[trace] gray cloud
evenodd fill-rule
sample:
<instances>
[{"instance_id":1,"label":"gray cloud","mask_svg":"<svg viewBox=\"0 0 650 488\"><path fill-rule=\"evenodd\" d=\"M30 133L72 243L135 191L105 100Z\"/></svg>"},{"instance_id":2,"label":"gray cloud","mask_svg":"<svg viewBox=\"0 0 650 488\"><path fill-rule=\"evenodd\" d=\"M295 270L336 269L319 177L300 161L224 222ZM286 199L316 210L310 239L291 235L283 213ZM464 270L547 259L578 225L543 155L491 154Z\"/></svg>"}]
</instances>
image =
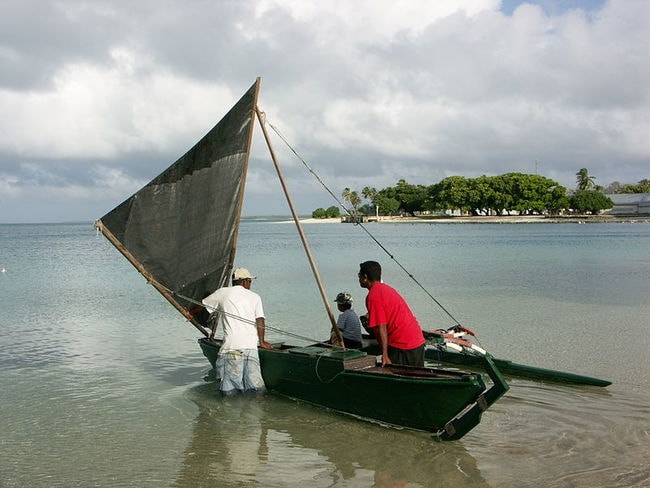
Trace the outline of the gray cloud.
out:
<instances>
[{"instance_id":1,"label":"gray cloud","mask_svg":"<svg viewBox=\"0 0 650 488\"><path fill-rule=\"evenodd\" d=\"M104 214L171 163L213 126L258 75L263 77L260 107L333 189L389 186L402 177L411 183L430 184L450 175L475 176L513 171L538 172L572 188L577 170L586 166L603 186L615 180L631 183L648 177L649 88L650 64L644 51L649 40L650 4L642 0L582 1L525 3L493 0L312 2L299 0L197 1L140 1L128 5L117 1L9 1L0 6L0 187L0 222L91 220ZM256 140L245 209L247 213L288 213L279 192L268 186L273 173L260 137ZM300 213L334 204L276 141Z\"/></svg>"}]
</instances>

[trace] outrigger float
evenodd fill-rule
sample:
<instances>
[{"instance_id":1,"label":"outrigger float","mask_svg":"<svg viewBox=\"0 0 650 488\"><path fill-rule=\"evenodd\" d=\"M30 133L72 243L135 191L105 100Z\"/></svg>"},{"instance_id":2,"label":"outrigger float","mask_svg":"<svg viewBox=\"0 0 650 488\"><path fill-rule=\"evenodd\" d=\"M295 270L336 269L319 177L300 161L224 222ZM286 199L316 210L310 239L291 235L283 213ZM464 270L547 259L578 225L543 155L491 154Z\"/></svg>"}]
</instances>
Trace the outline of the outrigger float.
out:
<instances>
[{"instance_id":1,"label":"outrigger float","mask_svg":"<svg viewBox=\"0 0 650 488\"><path fill-rule=\"evenodd\" d=\"M545 382L604 387L611 385L611 381L574 373L542 368L518 363L505 359L495 358L484 349L475 343L476 333L467 327L457 325L448 329L440 329L433 331L423 331L426 343L425 348L425 360L430 363L442 363L446 365L452 364L473 370L482 370L484 366L484 358L489 357L493 363L504 376L527 379ZM370 354L379 354L380 351L375 340L369 335L364 335L365 347L362 349Z\"/></svg>"},{"instance_id":2,"label":"outrigger float","mask_svg":"<svg viewBox=\"0 0 650 488\"><path fill-rule=\"evenodd\" d=\"M510 360L493 357L482 348L474 343L472 339L476 337L476 333L468 328L457 325L447 330L423 331L426 340L425 353L425 360L433 362L449 363L471 368L481 368L484 356L490 356L494 364L504 375L547 382L604 387L611 385L611 381L588 376L516 363Z\"/></svg>"}]
</instances>

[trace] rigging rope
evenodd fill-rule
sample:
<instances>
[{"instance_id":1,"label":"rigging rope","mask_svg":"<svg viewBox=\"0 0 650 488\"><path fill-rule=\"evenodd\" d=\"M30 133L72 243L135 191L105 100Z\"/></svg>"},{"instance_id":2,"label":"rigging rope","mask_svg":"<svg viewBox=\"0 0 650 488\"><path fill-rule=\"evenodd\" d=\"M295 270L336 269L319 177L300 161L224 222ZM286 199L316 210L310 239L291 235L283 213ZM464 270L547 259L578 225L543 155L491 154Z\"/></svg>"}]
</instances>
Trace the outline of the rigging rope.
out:
<instances>
[{"instance_id":1,"label":"rigging rope","mask_svg":"<svg viewBox=\"0 0 650 488\"><path fill-rule=\"evenodd\" d=\"M177 293L167 289L170 293L195 305L200 305L204 307L209 311L211 310L211 314L217 312L257 327L257 322L245 318L208 305L206 305L191 298ZM336 345L303 336L270 326L265 323L265 328L293 338L303 340L336 350L342 350L342 348ZM319 365L322 355L319 354L315 366L315 372L316 376L320 382L328 384L334 381L339 376L343 374L343 370L336 373L333 377L328 380L322 378L318 370Z\"/></svg>"},{"instance_id":2,"label":"rigging rope","mask_svg":"<svg viewBox=\"0 0 650 488\"><path fill-rule=\"evenodd\" d=\"M249 324L256 326L256 322L234 314L213 307L173 291L166 288L170 293L193 304L202 306L212 313L217 312ZM329 343L290 332L269 325L265 322L265 328L274 332L296 339L298 339L335 349L340 349L340 347Z\"/></svg>"},{"instance_id":3,"label":"rigging rope","mask_svg":"<svg viewBox=\"0 0 650 488\"><path fill-rule=\"evenodd\" d=\"M320 177L309 165L291 145L275 126L269 122L265 116L265 121L285 144L289 149L302 163L345 212L348 215L353 218L354 224L360 227L407 275L434 303L438 305L443 312L454 321L456 325L460 325L460 322L415 278L413 274L408 271L368 229L364 226L362 222L357 221L352 213L341 201L323 181Z\"/></svg>"}]
</instances>

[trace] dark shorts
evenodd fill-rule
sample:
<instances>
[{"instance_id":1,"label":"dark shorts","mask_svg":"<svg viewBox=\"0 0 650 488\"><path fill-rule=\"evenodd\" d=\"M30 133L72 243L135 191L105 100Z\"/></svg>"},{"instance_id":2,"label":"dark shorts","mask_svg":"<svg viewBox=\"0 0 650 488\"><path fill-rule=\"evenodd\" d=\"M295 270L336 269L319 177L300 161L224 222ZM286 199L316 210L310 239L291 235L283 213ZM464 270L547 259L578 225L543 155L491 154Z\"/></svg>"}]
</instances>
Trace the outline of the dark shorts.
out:
<instances>
[{"instance_id":1,"label":"dark shorts","mask_svg":"<svg viewBox=\"0 0 650 488\"><path fill-rule=\"evenodd\" d=\"M395 348L391 346L388 346L388 356L393 364L422 367L424 366L424 356L425 346L424 344L416 348L407 350Z\"/></svg>"},{"instance_id":2,"label":"dark shorts","mask_svg":"<svg viewBox=\"0 0 650 488\"><path fill-rule=\"evenodd\" d=\"M364 346L361 342L350 339L344 338L344 344L346 348L351 349L360 349Z\"/></svg>"}]
</instances>

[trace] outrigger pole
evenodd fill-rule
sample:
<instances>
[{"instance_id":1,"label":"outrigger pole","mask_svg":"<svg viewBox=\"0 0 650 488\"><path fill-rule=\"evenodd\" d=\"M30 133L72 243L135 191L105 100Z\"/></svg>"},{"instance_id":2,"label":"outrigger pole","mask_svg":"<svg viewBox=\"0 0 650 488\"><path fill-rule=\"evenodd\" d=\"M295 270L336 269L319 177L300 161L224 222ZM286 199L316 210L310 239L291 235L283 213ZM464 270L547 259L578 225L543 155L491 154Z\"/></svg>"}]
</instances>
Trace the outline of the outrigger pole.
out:
<instances>
[{"instance_id":1,"label":"outrigger pole","mask_svg":"<svg viewBox=\"0 0 650 488\"><path fill-rule=\"evenodd\" d=\"M336 320L331 309L328 298L325 291L313 256L294 206L292 199L290 195L281 169L263 120L264 116L256 104L255 111L272 159L290 209L293 219L295 223L318 287L332 326L332 330L336 336L340 346L344 347L343 337L336 324Z\"/></svg>"}]
</instances>

